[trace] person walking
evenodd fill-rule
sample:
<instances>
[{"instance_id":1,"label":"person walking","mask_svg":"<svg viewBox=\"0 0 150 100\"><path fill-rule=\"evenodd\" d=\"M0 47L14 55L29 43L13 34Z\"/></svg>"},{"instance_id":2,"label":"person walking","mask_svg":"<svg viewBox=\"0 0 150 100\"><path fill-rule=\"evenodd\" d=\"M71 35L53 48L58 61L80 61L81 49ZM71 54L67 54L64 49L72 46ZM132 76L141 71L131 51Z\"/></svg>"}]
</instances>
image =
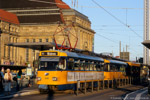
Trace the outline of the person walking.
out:
<instances>
[{"instance_id":1,"label":"person walking","mask_svg":"<svg viewBox=\"0 0 150 100\"><path fill-rule=\"evenodd\" d=\"M7 74L6 72L4 76L5 84L5 95L9 95L11 90L11 83L13 80L12 79L12 75L9 68L8 70L7 68Z\"/></svg>"},{"instance_id":2,"label":"person walking","mask_svg":"<svg viewBox=\"0 0 150 100\"><path fill-rule=\"evenodd\" d=\"M21 80L22 82L22 71L20 69L17 75L17 88L15 89L20 90L21 84L22 86Z\"/></svg>"}]
</instances>

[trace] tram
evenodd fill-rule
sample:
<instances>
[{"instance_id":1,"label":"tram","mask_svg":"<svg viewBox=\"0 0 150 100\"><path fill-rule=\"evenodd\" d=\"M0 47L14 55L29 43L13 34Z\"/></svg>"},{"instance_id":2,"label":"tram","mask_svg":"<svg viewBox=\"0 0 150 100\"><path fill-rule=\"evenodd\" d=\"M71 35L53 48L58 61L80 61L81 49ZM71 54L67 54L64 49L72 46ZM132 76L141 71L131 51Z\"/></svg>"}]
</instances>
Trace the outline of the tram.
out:
<instances>
[{"instance_id":1,"label":"tram","mask_svg":"<svg viewBox=\"0 0 150 100\"><path fill-rule=\"evenodd\" d=\"M104 60L103 58L90 56L77 53L65 51L59 51L56 50L52 51L41 51L39 55L39 62L40 60L39 68L37 74L37 84L39 84L39 89L41 85L45 87L45 89L56 90L62 90L71 89L75 89L75 85L79 79L81 83L86 81L87 82L102 80L104 79L104 75L103 68Z\"/></svg>"},{"instance_id":2,"label":"tram","mask_svg":"<svg viewBox=\"0 0 150 100\"><path fill-rule=\"evenodd\" d=\"M106 60L105 58L104 63L105 63L104 68L104 73L105 79L103 80L106 80L119 79L119 78L122 79L126 78L126 73L127 63L121 61L113 60Z\"/></svg>"},{"instance_id":3,"label":"tram","mask_svg":"<svg viewBox=\"0 0 150 100\"><path fill-rule=\"evenodd\" d=\"M37 83L39 86L40 93L43 89L48 90L66 90L70 89L74 90L76 89L76 85L79 81L82 85L82 83L87 82L87 86L88 88L91 84L92 80L94 83L94 87L98 86L97 85L97 81L101 81L108 82L107 80L118 80L118 79L122 81L128 79L132 77L133 78L133 82L136 84L140 83L141 71L141 67L145 68L142 64L138 63L128 62L117 60L110 59L106 59L96 56L85 55L83 54L73 52L65 51L52 50L48 50L46 51L41 51L39 55L39 67L37 73ZM110 83L106 83L108 84L112 84L111 81Z\"/></svg>"}]
</instances>

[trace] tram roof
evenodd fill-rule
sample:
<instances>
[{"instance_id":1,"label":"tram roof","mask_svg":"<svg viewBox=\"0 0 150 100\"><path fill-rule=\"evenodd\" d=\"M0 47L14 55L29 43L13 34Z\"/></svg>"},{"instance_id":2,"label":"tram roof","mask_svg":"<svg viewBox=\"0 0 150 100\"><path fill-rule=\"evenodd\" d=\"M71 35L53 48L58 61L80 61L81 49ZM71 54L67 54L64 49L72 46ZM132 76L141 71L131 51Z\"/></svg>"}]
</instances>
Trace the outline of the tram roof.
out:
<instances>
[{"instance_id":1,"label":"tram roof","mask_svg":"<svg viewBox=\"0 0 150 100\"><path fill-rule=\"evenodd\" d=\"M92 56L82 54L78 53L71 52L65 51L64 52L68 55L66 56L72 57L79 58L92 60L101 61L103 62L105 60L103 58Z\"/></svg>"},{"instance_id":2,"label":"tram roof","mask_svg":"<svg viewBox=\"0 0 150 100\"><path fill-rule=\"evenodd\" d=\"M116 64L127 65L127 63L121 61L113 60L106 60L106 63L111 63Z\"/></svg>"},{"instance_id":3,"label":"tram roof","mask_svg":"<svg viewBox=\"0 0 150 100\"><path fill-rule=\"evenodd\" d=\"M139 67L142 65L140 63L128 62L127 62L130 66L134 66Z\"/></svg>"},{"instance_id":4,"label":"tram roof","mask_svg":"<svg viewBox=\"0 0 150 100\"><path fill-rule=\"evenodd\" d=\"M41 55L42 56L44 55L42 55L41 54L43 52L58 52L58 54L56 55L53 56L60 56L64 57L65 56L75 58L85 59L99 61L104 62L104 59L99 57L91 56L78 53L66 51L52 50L45 50L47 51L41 51L40 56Z\"/></svg>"}]
</instances>

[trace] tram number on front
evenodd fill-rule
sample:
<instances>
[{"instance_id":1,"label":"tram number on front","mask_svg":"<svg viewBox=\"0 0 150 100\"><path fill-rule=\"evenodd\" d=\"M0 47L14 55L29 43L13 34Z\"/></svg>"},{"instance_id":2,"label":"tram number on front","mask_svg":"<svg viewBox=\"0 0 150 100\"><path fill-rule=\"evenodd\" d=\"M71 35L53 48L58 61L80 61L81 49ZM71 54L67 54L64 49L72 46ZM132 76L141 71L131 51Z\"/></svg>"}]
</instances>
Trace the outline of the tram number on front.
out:
<instances>
[{"instance_id":1,"label":"tram number on front","mask_svg":"<svg viewBox=\"0 0 150 100\"><path fill-rule=\"evenodd\" d=\"M45 77L45 79L49 79L49 77Z\"/></svg>"}]
</instances>

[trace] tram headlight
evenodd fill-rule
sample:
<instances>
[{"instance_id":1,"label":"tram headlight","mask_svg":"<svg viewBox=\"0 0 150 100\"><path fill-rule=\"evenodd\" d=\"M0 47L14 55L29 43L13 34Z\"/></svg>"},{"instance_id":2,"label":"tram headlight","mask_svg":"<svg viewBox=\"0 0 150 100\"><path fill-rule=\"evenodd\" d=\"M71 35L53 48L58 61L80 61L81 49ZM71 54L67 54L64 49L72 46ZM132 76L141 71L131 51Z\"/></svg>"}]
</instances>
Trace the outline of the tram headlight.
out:
<instances>
[{"instance_id":1,"label":"tram headlight","mask_svg":"<svg viewBox=\"0 0 150 100\"><path fill-rule=\"evenodd\" d=\"M53 81L57 81L57 77L53 77L52 79Z\"/></svg>"},{"instance_id":2,"label":"tram headlight","mask_svg":"<svg viewBox=\"0 0 150 100\"><path fill-rule=\"evenodd\" d=\"M37 81L41 81L41 77L37 77Z\"/></svg>"}]
</instances>

